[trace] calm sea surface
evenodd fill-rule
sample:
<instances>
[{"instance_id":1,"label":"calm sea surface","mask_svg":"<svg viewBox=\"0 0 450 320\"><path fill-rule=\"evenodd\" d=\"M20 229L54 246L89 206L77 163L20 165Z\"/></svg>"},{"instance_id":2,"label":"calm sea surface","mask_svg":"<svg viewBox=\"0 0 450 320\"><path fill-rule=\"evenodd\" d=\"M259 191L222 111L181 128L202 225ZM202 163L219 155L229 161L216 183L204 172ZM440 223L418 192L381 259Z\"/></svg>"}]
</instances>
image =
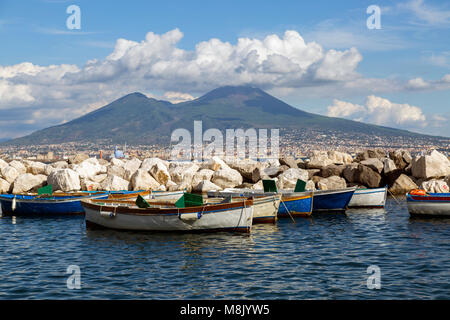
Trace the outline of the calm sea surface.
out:
<instances>
[{"instance_id":1,"label":"calm sea surface","mask_svg":"<svg viewBox=\"0 0 450 320\"><path fill-rule=\"evenodd\" d=\"M389 199L385 210L368 210L343 214L323 214L306 219L297 219L295 224L289 219L280 220L276 225L255 225L250 236L225 233L209 234L161 234L106 231L86 231L83 217L55 218L0 218L0 299L304 299L450 299L450 219L410 219L404 201L399 206L393 199ZM66 282L69 276L66 272L69 265L78 265L81 272L81 289L68 290ZM367 267L377 265L381 271L381 289L367 289Z\"/></svg>"}]
</instances>

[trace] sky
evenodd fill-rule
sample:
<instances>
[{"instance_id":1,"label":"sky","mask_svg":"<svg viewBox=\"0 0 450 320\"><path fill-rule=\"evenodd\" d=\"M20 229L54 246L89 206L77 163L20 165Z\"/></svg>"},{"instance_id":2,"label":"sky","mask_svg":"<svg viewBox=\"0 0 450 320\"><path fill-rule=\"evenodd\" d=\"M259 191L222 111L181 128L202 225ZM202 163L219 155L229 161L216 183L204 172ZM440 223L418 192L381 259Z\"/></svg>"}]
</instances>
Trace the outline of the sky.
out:
<instances>
[{"instance_id":1,"label":"sky","mask_svg":"<svg viewBox=\"0 0 450 320\"><path fill-rule=\"evenodd\" d=\"M132 92L142 92L148 96L176 103L196 98L217 87L225 85L249 85L260 88L290 104L305 111L430 134L450 137L450 2L434 0L366 1L283 1L234 1L128 1L0 0L0 139L19 137L37 130L69 121ZM80 14L70 9L76 5Z\"/></svg>"}]
</instances>

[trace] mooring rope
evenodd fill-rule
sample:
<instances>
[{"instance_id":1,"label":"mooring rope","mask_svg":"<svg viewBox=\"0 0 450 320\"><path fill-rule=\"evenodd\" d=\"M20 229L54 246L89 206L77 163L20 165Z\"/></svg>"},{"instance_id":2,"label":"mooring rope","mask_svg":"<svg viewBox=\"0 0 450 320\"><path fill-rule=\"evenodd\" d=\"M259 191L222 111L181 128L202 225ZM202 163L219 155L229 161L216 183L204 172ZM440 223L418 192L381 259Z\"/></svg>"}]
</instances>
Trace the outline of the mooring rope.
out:
<instances>
[{"instance_id":1,"label":"mooring rope","mask_svg":"<svg viewBox=\"0 0 450 320\"><path fill-rule=\"evenodd\" d=\"M294 219L289 210L282 199L282 197L280 200L283 204L289 215L293 222L294 223L296 223L295 219Z\"/></svg>"}]
</instances>

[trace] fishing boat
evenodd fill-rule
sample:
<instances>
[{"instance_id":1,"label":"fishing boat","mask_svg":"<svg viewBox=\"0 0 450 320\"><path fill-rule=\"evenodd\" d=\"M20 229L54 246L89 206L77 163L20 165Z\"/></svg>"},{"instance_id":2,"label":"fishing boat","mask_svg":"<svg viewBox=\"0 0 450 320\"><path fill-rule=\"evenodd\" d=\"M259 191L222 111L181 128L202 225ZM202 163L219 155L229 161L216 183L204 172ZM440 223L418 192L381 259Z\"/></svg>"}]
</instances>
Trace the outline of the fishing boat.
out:
<instances>
[{"instance_id":1,"label":"fishing boat","mask_svg":"<svg viewBox=\"0 0 450 320\"><path fill-rule=\"evenodd\" d=\"M362 189L356 189L348 205L348 208L381 208L385 206L387 193L387 189L385 186L384 188Z\"/></svg>"},{"instance_id":2,"label":"fishing boat","mask_svg":"<svg viewBox=\"0 0 450 320\"><path fill-rule=\"evenodd\" d=\"M450 217L450 193L428 193L424 190L415 189L410 191L406 196L408 210L411 216L417 216L440 217Z\"/></svg>"},{"instance_id":3,"label":"fishing boat","mask_svg":"<svg viewBox=\"0 0 450 320\"><path fill-rule=\"evenodd\" d=\"M253 215L253 223L275 223L277 220L277 214L280 205L281 195L275 194L277 195L261 196L252 196L254 210ZM234 196L216 197L216 194L211 194L210 198L206 199L207 203L232 202L241 201L248 198L246 197Z\"/></svg>"},{"instance_id":4,"label":"fishing boat","mask_svg":"<svg viewBox=\"0 0 450 320\"><path fill-rule=\"evenodd\" d=\"M349 188L334 190L322 190L314 191L314 195L313 212L345 212L346 209L357 187L351 187Z\"/></svg>"},{"instance_id":5,"label":"fishing boat","mask_svg":"<svg viewBox=\"0 0 450 320\"><path fill-rule=\"evenodd\" d=\"M184 191L151 191L147 197L143 197L146 199L150 199L167 200L177 200L186 192Z\"/></svg>"},{"instance_id":6,"label":"fishing boat","mask_svg":"<svg viewBox=\"0 0 450 320\"><path fill-rule=\"evenodd\" d=\"M251 230L253 215L253 200L245 200L234 202L214 204L206 204L182 207L162 201L159 205L152 202L148 203L141 196L140 201L145 201L146 206L138 206L139 196L136 202L130 201L91 199L86 199L81 202L85 212L86 228L104 228L122 230L142 231L183 232L208 232L219 231L242 232L247 233Z\"/></svg>"},{"instance_id":7,"label":"fishing boat","mask_svg":"<svg viewBox=\"0 0 450 320\"><path fill-rule=\"evenodd\" d=\"M67 215L76 215L85 214L80 201L84 199L127 199L131 197L135 197L139 194L147 195L147 191L130 192L126 191L120 192L114 192L100 191L98 192L82 192L60 193L49 194L47 193L41 194L15 194L4 194L0 195L0 202L3 215L26 216L44 216Z\"/></svg>"}]
</instances>

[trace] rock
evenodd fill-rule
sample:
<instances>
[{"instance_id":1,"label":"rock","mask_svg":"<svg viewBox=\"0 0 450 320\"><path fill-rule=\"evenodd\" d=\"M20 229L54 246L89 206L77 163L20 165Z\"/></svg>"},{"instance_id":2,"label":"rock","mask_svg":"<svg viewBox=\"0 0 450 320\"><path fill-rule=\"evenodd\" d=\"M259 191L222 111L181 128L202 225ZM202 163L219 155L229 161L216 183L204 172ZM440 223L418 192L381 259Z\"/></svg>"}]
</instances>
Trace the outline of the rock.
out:
<instances>
[{"instance_id":1,"label":"rock","mask_svg":"<svg viewBox=\"0 0 450 320\"><path fill-rule=\"evenodd\" d=\"M258 190L262 190L264 189L262 180L259 181L252 186L252 189Z\"/></svg>"},{"instance_id":2,"label":"rock","mask_svg":"<svg viewBox=\"0 0 450 320\"><path fill-rule=\"evenodd\" d=\"M105 160L107 159L99 158L98 161L99 164L103 166L107 166L110 165L109 161Z\"/></svg>"},{"instance_id":3,"label":"rock","mask_svg":"<svg viewBox=\"0 0 450 320\"><path fill-rule=\"evenodd\" d=\"M88 159L90 157L86 154L83 153L79 154L69 157L69 164L79 164Z\"/></svg>"},{"instance_id":4,"label":"rock","mask_svg":"<svg viewBox=\"0 0 450 320\"><path fill-rule=\"evenodd\" d=\"M357 182L358 180L358 164L350 164L345 166L342 172L342 176L346 179L347 182L352 183Z\"/></svg>"},{"instance_id":5,"label":"rock","mask_svg":"<svg viewBox=\"0 0 450 320\"><path fill-rule=\"evenodd\" d=\"M53 186L53 190L60 190L64 192L77 191L81 189L80 178L78 173L70 169L60 169L54 171L49 175L47 179L47 183Z\"/></svg>"},{"instance_id":6,"label":"rock","mask_svg":"<svg viewBox=\"0 0 450 320\"><path fill-rule=\"evenodd\" d=\"M297 161L292 157L282 157L284 158L280 158L279 161L281 165L285 165L289 167L290 168L298 168Z\"/></svg>"},{"instance_id":7,"label":"rock","mask_svg":"<svg viewBox=\"0 0 450 320\"><path fill-rule=\"evenodd\" d=\"M4 180L6 180L9 184L13 183L16 178L20 175L19 171L14 167L10 166L8 166L1 169L1 173Z\"/></svg>"},{"instance_id":8,"label":"rock","mask_svg":"<svg viewBox=\"0 0 450 320\"><path fill-rule=\"evenodd\" d=\"M373 170L365 166L360 164L357 169L357 177L356 181L371 188L376 188L380 186L381 178L380 174L379 174Z\"/></svg>"},{"instance_id":9,"label":"rock","mask_svg":"<svg viewBox=\"0 0 450 320\"><path fill-rule=\"evenodd\" d=\"M191 188L192 186L192 180L196 172L198 171L199 167L198 165L191 163L187 163L182 165L172 166L172 162L171 165L169 169L170 177L171 175L171 180L177 184L187 188Z\"/></svg>"},{"instance_id":10,"label":"rock","mask_svg":"<svg viewBox=\"0 0 450 320\"><path fill-rule=\"evenodd\" d=\"M8 166L8 163L2 159L0 159L0 170Z\"/></svg>"},{"instance_id":11,"label":"rock","mask_svg":"<svg viewBox=\"0 0 450 320\"><path fill-rule=\"evenodd\" d=\"M217 156L214 156L206 162L202 163L202 169L207 169L215 171L217 171L223 168L227 168L229 167L222 159Z\"/></svg>"},{"instance_id":12,"label":"rock","mask_svg":"<svg viewBox=\"0 0 450 320\"><path fill-rule=\"evenodd\" d=\"M380 174L381 174L384 168L384 163L377 158L370 158L362 161L359 163L365 166L366 166Z\"/></svg>"},{"instance_id":13,"label":"rock","mask_svg":"<svg viewBox=\"0 0 450 320\"><path fill-rule=\"evenodd\" d=\"M235 170L237 170L246 181L253 181L252 179L252 175L253 171L257 168L260 168L260 164L256 161L250 159L247 159L243 160L236 160L228 162L229 167Z\"/></svg>"},{"instance_id":14,"label":"rock","mask_svg":"<svg viewBox=\"0 0 450 320\"><path fill-rule=\"evenodd\" d=\"M34 175L45 174L46 170L45 170L47 165L41 162L29 161L26 163L27 171L27 172L32 174Z\"/></svg>"},{"instance_id":15,"label":"rock","mask_svg":"<svg viewBox=\"0 0 450 320\"><path fill-rule=\"evenodd\" d=\"M223 168L215 172L212 176L211 181L212 182L220 187L224 189L227 188L233 188L243 183L243 179L240 173L236 170L229 168Z\"/></svg>"},{"instance_id":16,"label":"rock","mask_svg":"<svg viewBox=\"0 0 450 320\"><path fill-rule=\"evenodd\" d=\"M258 166L253 170L251 178L251 181L254 182L264 179L267 179L275 177L282 172L283 169L282 166L278 167L262 167Z\"/></svg>"},{"instance_id":17,"label":"rock","mask_svg":"<svg viewBox=\"0 0 450 320\"><path fill-rule=\"evenodd\" d=\"M314 181L310 180L308 181L307 182L305 188L305 190L311 191L315 191L316 190L315 183Z\"/></svg>"},{"instance_id":18,"label":"rock","mask_svg":"<svg viewBox=\"0 0 450 320\"><path fill-rule=\"evenodd\" d=\"M349 154L343 152L335 151L328 151L327 154L328 158L334 163L332 164L348 164L352 163L353 159Z\"/></svg>"},{"instance_id":19,"label":"rock","mask_svg":"<svg viewBox=\"0 0 450 320\"><path fill-rule=\"evenodd\" d=\"M171 176L167 168L164 164L157 162L149 171L149 172L158 183L164 185L171 179Z\"/></svg>"},{"instance_id":20,"label":"rock","mask_svg":"<svg viewBox=\"0 0 450 320\"><path fill-rule=\"evenodd\" d=\"M104 181L107 177L107 174L101 174L94 176L91 181L95 183L100 183Z\"/></svg>"},{"instance_id":21,"label":"rock","mask_svg":"<svg viewBox=\"0 0 450 320\"><path fill-rule=\"evenodd\" d=\"M208 192L209 191L219 191L223 189L220 187L208 180L201 180L193 189L193 191L204 193Z\"/></svg>"},{"instance_id":22,"label":"rock","mask_svg":"<svg viewBox=\"0 0 450 320\"><path fill-rule=\"evenodd\" d=\"M144 169L144 170L148 171L157 163L159 163L167 167L169 167L168 163L165 161L158 158L147 158L143 160L140 166L140 169ZM175 165L178 163L171 163L171 165Z\"/></svg>"},{"instance_id":23,"label":"rock","mask_svg":"<svg viewBox=\"0 0 450 320\"><path fill-rule=\"evenodd\" d=\"M278 159L277 159L269 158L271 159L267 159L264 163L260 163L264 166L273 167L279 167L281 165Z\"/></svg>"},{"instance_id":24,"label":"rock","mask_svg":"<svg viewBox=\"0 0 450 320\"><path fill-rule=\"evenodd\" d=\"M80 181L81 189L87 191L96 191L101 190L101 184L98 182L93 181L85 179L80 179Z\"/></svg>"},{"instance_id":25,"label":"rock","mask_svg":"<svg viewBox=\"0 0 450 320\"><path fill-rule=\"evenodd\" d=\"M291 189L295 188L298 179L300 179L306 182L309 180L309 174L307 170L291 168L289 169L278 176L278 180L279 188L282 189Z\"/></svg>"},{"instance_id":26,"label":"rock","mask_svg":"<svg viewBox=\"0 0 450 320\"><path fill-rule=\"evenodd\" d=\"M418 187L411 178L404 174L401 174L389 189L390 192L394 194L405 194L411 190L414 189L418 188Z\"/></svg>"},{"instance_id":27,"label":"rock","mask_svg":"<svg viewBox=\"0 0 450 320\"><path fill-rule=\"evenodd\" d=\"M18 172L20 174L25 174L27 171L26 167L22 162L15 160L14 160L9 163L10 168L11 167L14 167Z\"/></svg>"},{"instance_id":28,"label":"rock","mask_svg":"<svg viewBox=\"0 0 450 320\"><path fill-rule=\"evenodd\" d=\"M320 174L321 170L322 169L307 169L308 173L308 177L310 180L313 176L318 175Z\"/></svg>"},{"instance_id":29,"label":"rock","mask_svg":"<svg viewBox=\"0 0 450 320\"><path fill-rule=\"evenodd\" d=\"M13 194L24 193L33 190L33 191L37 191L37 189L41 187L45 184L47 180L47 176L43 175L34 175L30 173L26 173L18 176L16 180L14 181L12 190Z\"/></svg>"},{"instance_id":30,"label":"rock","mask_svg":"<svg viewBox=\"0 0 450 320\"><path fill-rule=\"evenodd\" d=\"M130 182L131 186L131 189L135 191L142 190L156 190L160 187L160 183L153 178L145 169L138 169L133 175Z\"/></svg>"},{"instance_id":31,"label":"rock","mask_svg":"<svg viewBox=\"0 0 450 320\"><path fill-rule=\"evenodd\" d=\"M131 180L132 175L139 169L142 163L142 161L136 158L129 159L131 160L126 161L123 167L125 171L125 176L123 177L127 180Z\"/></svg>"},{"instance_id":32,"label":"rock","mask_svg":"<svg viewBox=\"0 0 450 320\"><path fill-rule=\"evenodd\" d=\"M389 158L392 159L396 167L397 168L402 170L409 164L404 160L403 156L404 152L401 150L397 150L389 152Z\"/></svg>"},{"instance_id":33,"label":"rock","mask_svg":"<svg viewBox=\"0 0 450 320\"><path fill-rule=\"evenodd\" d=\"M342 176L342 173L345 167L345 165L334 165L334 164L322 168L320 174L322 177L327 178L331 176Z\"/></svg>"},{"instance_id":34,"label":"rock","mask_svg":"<svg viewBox=\"0 0 450 320\"><path fill-rule=\"evenodd\" d=\"M430 155L420 156L422 157L416 157L412 162L412 166L411 171L413 176L417 178L426 178L424 179L433 178L437 178L446 176L450 174L450 162L446 156L439 152L435 150L433 150Z\"/></svg>"},{"instance_id":35,"label":"rock","mask_svg":"<svg viewBox=\"0 0 450 320\"><path fill-rule=\"evenodd\" d=\"M389 174L389 173L394 171L398 169L397 168L394 161L392 159L386 158L384 159L383 160L384 170L384 174Z\"/></svg>"},{"instance_id":36,"label":"rock","mask_svg":"<svg viewBox=\"0 0 450 320\"><path fill-rule=\"evenodd\" d=\"M47 177L48 176L54 171L59 170L55 168L51 165L47 164L46 166L45 164L44 173Z\"/></svg>"},{"instance_id":37,"label":"rock","mask_svg":"<svg viewBox=\"0 0 450 320\"><path fill-rule=\"evenodd\" d=\"M450 186L450 175L446 176L447 177L443 180L448 184L446 185Z\"/></svg>"},{"instance_id":38,"label":"rock","mask_svg":"<svg viewBox=\"0 0 450 320\"><path fill-rule=\"evenodd\" d=\"M346 183L345 179L338 176L333 176L326 178L322 178L317 184L318 189L323 190L328 190L343 189L347 187L347 183Z\"/></svg>"},{"instance_id":39,"label":"rock","mask_svg":"<svg viewBox=\"0 0 450 320\"><path fill-rule=\"evenodd\" d=\"M320 169L323 167L328 166L332 164L334 164L333 160L329 159L328 154L326 151L313 151L313 155L311 156L310 161L305 166L309 169Z\"/></svg>"},{"instance_id":40,"label":"rock","mask_svg":"<svg viewBox=\"0 0 450 320\"><path fill-rule=\"evenodd\" d=\"M412 160L411 153L410 155L409 151L403 151L402 155L403 157L404 162L408 164L411 164Z\"/></svg>"},{"instance_id":41,"label":"rock","mask_svg":"<svg viewBox=\"0 0 450 320\"><path fill-rule=\"evenodd\" d=\"M0 194L7 193L9 192L11 186L9 182L5 180L0 178Z\"/></svg>"},{"instance_id":42,"label":"rock","mask_svg":"<svg viewBox=\"0 0 450 320\"><path fill-rule=\"evenodd\" d=\"M201 181L206 180L210 181L214 172L213 170L207 169L201 169L195 173L192 182L192 186L197 186Z\"/></svg>"},{"instance_id":43,"label":"rock","mask_svg":"<svg viewBox=\"0 0 450 320\"><path fill-rule=\"evenodd\" d=\"M108 174L106 178L100 185L102 190L111 191L115 191L128 190L129 188L130 183L122 178L111 174ZM142 190L140 189L132 189L135 190Z\"/></svg>"},{"instance_id":44,"label":"rock","mask_svg":"<svg viewBox=\"0 0 450 320\"><path fill-rule=\"evenodd\" d=\"M95 176L102 173L106 173L107 171L106 167L103 166L99 164L97 159L95 158L88 158L80 163L72 165L72 170L73 170L79 174L80 178L88 179L92 179Z\"/></svg>"},{"instance_id":45,"label":"rock","mask_svg":"<svg viewBox=\"0 0 450 320\"><path fill-rule=\"evenodd\" d=\"M125 163L125 162L120 159L114 158L112 158L110 162L111 165L113 166L124 167Z\"/></svg>"},{"instance_id":46,"label":"rock","mask_svg":"<svg viewBox=\"0 0 450 320\"><path fill-rule=\"evenodd\" d=\"M421 184L421 188L425 189L427 192L434 193L449 193L449 187L447 183L443 180L431 179L433 180L425 181Z\"/></svg>"},{"instance_id":47,"label":"rock","mask_svg":"<svg viewBox=\"0 0 450 320\"><path fill-rule=\"evenodd\" d=\"M372 150L374 149L369 149L357 154L357 155L355 158L354 162L360 162L366 160L370 158L385 158L386 156L385 152L383 150L379 149Z\"/></svg>"},{"instance_id":48,"label":"rock","mask_svg":"<svg viewBox=\"0 0 450 320\"><path fill-rule=\"evenodd\" d=\"M50 165L54 168L59 169L64 169L69 168L69 164L65 161L58 161L53 163Z\"/></svg>"},{"instance_id":49,"label":"rock","mask_svg":"<svg viewBox=\"0 0 450 320\"><path fill-rule=\"evenodd\" d=\"M115 176L119 177L123 179L125 178L125 170L124 168L120 166L112 165L107 168L107 175Z\"/></svg>"}]
</instances>

